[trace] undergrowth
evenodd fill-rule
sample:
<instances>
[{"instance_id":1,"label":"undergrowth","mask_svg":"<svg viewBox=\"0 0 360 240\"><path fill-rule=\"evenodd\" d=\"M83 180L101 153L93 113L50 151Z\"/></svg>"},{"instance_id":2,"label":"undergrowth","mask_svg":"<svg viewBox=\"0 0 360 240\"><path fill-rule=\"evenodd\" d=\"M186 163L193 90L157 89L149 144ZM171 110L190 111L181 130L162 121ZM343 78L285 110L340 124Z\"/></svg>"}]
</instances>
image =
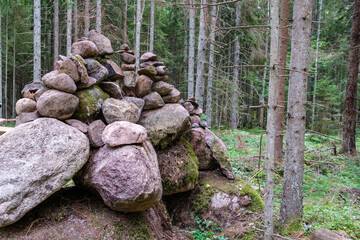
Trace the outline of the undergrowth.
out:
<instances>
[{"instance_id":1,"label":"undergrowth","mask_svg":"<svg viewBox=\"0 0 360 240\"><path fill-rule=\"evenodd\" d=\"M279 234L290 236L294 234L298 235L301 230L305 236L318 228L323 228L335 231L345 231L352 239L360 239L360 167L359 165L360 157L352 158L338 153L334 154L334 146L336 146L337 153L340 148L339 136L326 137L307 133L305 139L305 154L304 191L304 208L303 227L299 229L293 229L295 232L279 232ZM224 142L228 149L232 162L233 169L236 174L243 179L250 179L256 175L252 183L253 186L258 186L265 187L264 159L260 158L260 170L259 167L259 157L260 137L263 131L258 129L242 130L218 130L213 130ZM282 190L282 172L278 171L275 175L275 190L274 209L278 215L280 206ZM267 135L263 134L262 139L262 156L264 156ZM360 139L357 139L358 147L360 147Z\"/></svg>"}]
</instances>

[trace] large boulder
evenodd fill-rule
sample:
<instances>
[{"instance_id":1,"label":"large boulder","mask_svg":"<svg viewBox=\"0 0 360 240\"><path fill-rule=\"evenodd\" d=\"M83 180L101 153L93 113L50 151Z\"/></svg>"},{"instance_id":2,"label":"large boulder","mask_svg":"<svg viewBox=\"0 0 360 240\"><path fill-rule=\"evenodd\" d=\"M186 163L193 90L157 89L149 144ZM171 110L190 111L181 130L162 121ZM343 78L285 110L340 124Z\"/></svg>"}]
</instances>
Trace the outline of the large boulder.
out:
<instances>
[{"instance_id":1,"label":"large boulder","mask_svg":"<svg viewBox=\"0 0 360 240\"><path fill-rule=\"evenodd\" d=\"M161 174L163 190L163 195L166 196L182 192L193 190L197 184L199 172L198 171L198 161L193 151L192 147L185 139L181 139L181 140L167 148L159 151L157 151L160 172Z\"/></svg>"},{"instance_id":2,"label":"large boulder","mask_svg":"<svg viewBox=\"0 0 360 240\"><path fill-rule=\"evenodd\" d=\"M96 57L98 52L98 49L96 45L92 41L86 40L81 40L83 41L79 41L72 44L71 52L74 53L78 54L84 58Z\"/></svg>"},{"instance_id":3,"label":"large boulder","mask_svg":"<svg viewBox=\"0 0 360 240\"><path fill-rule=\"evenodd\" d=\"M16 108L15 106L16 112L16 114L19 115L22 113L27 112L32 112L36 111L36 103L35 101L28 98L21 98L23 99L19 99L16 103Z\"/></svg>"},{"instance_id":4,"label":"large boulder","mask_svg":"<svg viewBox=\"0 0 360 240\"><path fill-rule=\"evenodd\" d=\"M100 118L101 116L102 111L102 106L104 102L107 98L109 98L108 94L107 94L101 90L101 88L95 85L93 87L76 92L76 96L78 97L80 101L79 106L77 110L74 114L74 118L86 123L89 123Z\"/></svg>"},{"instance_id":5,"label":"large boulder","mask_svg":"<svg viewBox=\"0 0 360 240\"><path fill-rule=\"evenodd\" d=\"M56 90L49 90L41 95L37 102L37 109L40 115L46 117L50 117L59 119L64 120L70 118L75 112L79 105L79 101L78 97L74 96L74 95Z\"/></svg>"},{"instance_id":6,"label":"large boulder","mask_svg":"<svg viewBox=\"0 0 360 240\"><path fill-rule=\"evenodd\" d=\"M71 179L76 172L83 166L88 159L89 153L89 142L86 136L75 128L69 126L62 122L55 119L45 118L41 118L32 122L21 125L0 137L0 227L14 223L32 209L58 190Z\"/></svg>"},{"instance_id":7,"label":"large boulder","mask_svg":"<svg viewBox=\"0 0 360 240\"><path fill-rule=\"evenodd\" d=\"M138 124L142 125L147 129L149 138L155 147L164 148L173 141L179 138L190 126L189 113L179 104L166 104L161 108L152 110L144 111L142 113Z\"/></svg>"},{"instance_id":8,"label":"large boulder","mask_svg":"<svg viewBox=\"0 0 360 240\"><path fill-rule=\"evenodd\" d=\"M146 129L143 126L129 122L125 121L117 121L113 123L108 125L104 130L102 134L102 139L105 144L111 147L114 147L124 145L142 143L148 140Z\"/></svg>"},{"instance_id":9,"label":"large boulder","mask_svg":"<svg viewBox=\"0 0 360 240\"><path fill-rule=\"evenodd\" d=\"M98 193L101 197L106 205L115 211L132 212L144 211L154 206L160 201L162 194L161 178L159 172L156 152L148 141L140 145L129 145L113 148L105 146L97 151L75 178L76 183Z\"/></svg>"},{"instance_id":10,"label":"large boulder","mask_svg":"<svg viewBox=\"0 0 360 240\"><path fill-rule=\"evenodd\" d=\"M92 31L88 32L87 37L90 41L94 42L97 47L98 51L98 55L102 56L105 55L109 55L113 54L113 49L111 45L111 41L106 37L100 33L94 30L90 30Z\"/></svg>"},{"instance_id":11,"label":"large boulder","mask_svg":"<svg viewBox=\"0 0 360 240\"><path fill-rule=\"evenodd\" d=\"M59 75L58 71L53 71L46 74L42 77L42 80L45 86L51 89L56 89L64 92L71 93L75 93L77 89L76 85L73 79L66 74L64 73L60 73Z\"/></svg>"},{"instance_id":12,"label":"large boulder","mask_svg":"<svg viewBox=\"0 0 360 240\"><path fill-rule=\"evenodd\" d=\"M86 66L86 67L88 74L89 77L92 77L96 79L96 83L98 84L108 76L108 69L102 65L96 60L91 58L86 58L88 59L85 59L87 65Z\"/></svg>"},{"instance_id":13,"label":"large boulder","mask_svg":"<svg viewBox=\"0 0 360 240\"><path fill-rule=\"evenodd\" d=\"M124 100L120 100L112 98L108 98L104 103L102 107L102 111L107 123L110 124L116 121L126 121L134 123L137 123L140 117L139 110L138 106L134 103Z\"/></svg>"},{"instance_id":14,"label":"large boulder","mask_svg":"<svg viewBox=\"0 0 360 240\"><path fill-rule=\"evenodd\" d=\"M221 139L220 139L213 133L208 129L205 129L205 138L204 138L206 143L209 147L212 152L212 155L216 160L219 165L220 169L225 176L229 179L235 179L235 176L232 169L230 158L230 156L225 145Z\"/></svg>"}]
</instances>

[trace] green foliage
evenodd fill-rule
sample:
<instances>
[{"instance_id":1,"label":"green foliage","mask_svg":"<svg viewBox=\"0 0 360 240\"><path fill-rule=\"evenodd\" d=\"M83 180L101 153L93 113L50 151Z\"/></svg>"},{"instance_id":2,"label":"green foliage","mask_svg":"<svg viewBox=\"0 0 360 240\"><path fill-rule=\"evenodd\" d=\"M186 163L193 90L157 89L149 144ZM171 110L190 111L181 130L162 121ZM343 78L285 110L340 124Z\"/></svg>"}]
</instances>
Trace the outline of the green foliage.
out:
<instances>
[{"instance_id":1,"label":"green foliage","mask_svg":"<svg viewBox=\"0 0 360 240\"><path fill-rule=\"evenodd\" d=\"M228 238L217 234L221 234L222 230L219 224L214 224L211 220L207 221L204 220L200 218L196 218L195 221L197 222L198 226L195 230L195 228L190 228L190 229L195 240L228 240Z\"/></svg>"}]
</instances>

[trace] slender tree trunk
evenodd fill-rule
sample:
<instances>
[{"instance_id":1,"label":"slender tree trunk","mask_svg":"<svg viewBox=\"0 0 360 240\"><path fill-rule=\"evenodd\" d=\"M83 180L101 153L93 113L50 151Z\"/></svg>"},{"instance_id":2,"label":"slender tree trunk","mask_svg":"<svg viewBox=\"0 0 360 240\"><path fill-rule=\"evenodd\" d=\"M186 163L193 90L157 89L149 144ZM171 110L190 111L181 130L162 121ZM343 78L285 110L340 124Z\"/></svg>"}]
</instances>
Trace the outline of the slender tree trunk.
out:
<instances>
[{"instance_id":1,"label":"slender tree trunk","mask_svg":"<svg viewBox=\"0 0 360 240\"><path fill-rule=\"evenodd\" d=\"M84 24L84 35L86 36L88 34L90 26L90 22L89 9L89 0L85 0L85 9Z\"/></svg>"},{"instance_id":2,"label":"slender tree trunk","mask_svg":"<svg viewBox=\"0 0 360 240\"><path fill-rule=\"evenodd\" d=\"M283 188L282 199L280 211L280 222L285 225L291 222L301 220L303 213L303 183L304 161L304 143L305 131L306 109L307 78L308 74L308 65L312 17L312 0L294 0L292 37L291 46L290 78L289 81L287 119L286 144L284 167Z\"/></svg>"},{"instance_id":3,"label":"slender tree trunk","mask_svg":"<svg viewBox=\"0 0 360 240\"><path fill-rule=\"evenodd\" d=\"M13 71L12 88L12 117L15 118L16 116L15 108L16 98L16 84L15 80L16 62L16 29L14 26L14 32L13 39L14 37L13 48Z\"/></svg>"},{"instance_id":4,"label":"slender tree trunk","mask_svg":"<svg viewBox=\"0 0 360 240\"><path fill-rule=\"evenodd\" d=\"M58 61L59 51L59 10L58 6L59 0L54 0L54 62Z\"/></svg>"},{"instance_id":5,"label":"slender tree trunk","mask_svg":"<svg viewBox=\"0 0 360 240\"><path fill-rule=\"evenodd\" d=\"M136 73L139 68L140 50L140 43L141 29L142 15L141 17L142 11L141 12L142 4L141 0L137 0L137 4L136 21L136 41L135 48L136 66Z\"/></svg>"},{"instance_id":6,"label":"slender tree trunk","mask_svg":"<svg viewBox=\"0 0 360 240\"><path fill-rule=\"evenodd\" d=\"M188 98L190 98L194 97L194 76L195 56L195 9L193 4L195 0L189 0L189 51L188 72Z\"/></svg>"},{"instance_id":7,"label":"slender tree trunk","mask_svg":"<svg viewBox=\"0 0 360 240\"><path fill-rule=\"evenodd\" d=\"M207 92L206 113L208 126L211 127L212 119L212 104L213 98L212 100L213 81L214 61L214 57L215 45L214 45L216 34L215 36L216 24L217 6L212 6L211 11L211 27L210 40L210 44L209 49L210 47L209 60L208 78L207 91ZM217 3L217 0L213 0L212 3L215 4Z\"/></svg>"},{"instance_id":8,"label":"slender tree trunk","mask_svg":"<svg viewBox=\"0 0 360 240\"><path fill-rule=\"evenodd\" d=\"M101 33L101 0L96 0L96 31L100 33Z\"/></svg>"},{"instance_id":9,"label":"slender tree trunk","mask_svg":"<svg viewBox=\"0 0 360 240\"><path fill-rule=\"evenodd\" d=\"M68 3L67 8L67 27L66 40L67 38L66 53L67 55L71 53L72 37L72 7L70 3Z\"/></svg>"},{"instance_id":10,"label":"slender tree trunk","mask_svg":"<svg viewBox=\"0 0 360 240\"><path fill-rule=\"evenodd\" d=\"M124 13L123 28L123 44L126 44L128 40L127 33L127 12L128 4L128 0L125 0L124 3L124 11L123 15Z\"/></svg>"},{"instance_id":11,"label":"slender tree trunk","mask_svg":"<svg viewBox=\"0 0 360 240\"><path fill-rule=\"evenodd\" d=\"M277 105L276 101L277 91L276 84L278 72L277 63L278 65L279 41L279 0L270 0L270 73L267 116L267 135L266 140L265 163L266 178L265 195L264 227L265 225L264 239L269 240L273 239L274 232L273 231L273 208L274 186L274 171L275 151L274 151L276 132L276 111Z\"/></svg>"},{"instance_id":12,"label":"slender tree trunk","mask_svg":"<svg viewBox=\"0 0 360 240\"><path fill-rule=\"evenodd\" d=\"M74 0L74 40L75 42L78 41L79 37L78 26L78 7L77 0Z\"/></svg>"},{"instance_id":13,"label":"slender tree trunk","mask_svg":"<svg viewBox=\"0 0 360 240\"><path fill-rule=\"evenodd\" d=\"M239 68L235 67L233 71L232 87L231 104L230 120L229 127L231 129L236 129L238 124L238 100L239 92L238 88L239 82L238 84L239 72ZM239 38L237 34L234 41L235 42L234 57L234 66L238 66L239 65L240 55L240 47ZM237 2L236 3L236 16L235 25L238 26L240 25L241 11L241 2L239 1Z\"/></svg>"},{"instance_id":14,"label":"slender tree trunk","mask_svg":"<svg viewBox=\"0 0 360 240\"><path fill-rule=\"evenodd\" d=\"M199 35L198 42L197 63L197 74L196 81L195 98L198 103L200 108L203 109L204 107L204 92L205 88L204 79L205 64L206 52L206 47L207 41L206 34L206 30L205 26L207 21L207 0L201 0L202 6L200 12Z\"/></svg>"},{"instance_id":15,"label":"slender tree trunk","mask_svg":"<svg viewBox=\"0 0 360 240\"><path fill-rule=\"evenodd\" d=\"M352 28L350 38L350 47L349 58L348 77L346 91L345 109L343 116L343 134L342 151L351 155L356 155L356 137L355 139L356 131L357 105L357 88L359 65L359 60L360 30L360 0L355 0L354 6L354 10L352 22Z\"/></svg>"},{"instance_id":16,"label":"slender tree trunk","mask_svg":"<svg viewBox=\"0 0 360 240\"><path fill-rule=\"evenodd\" d=\"M154 44L154 23L155 7L155 0L151 0L151 7L150 24L150 47L149 51L152 52L153 52Z\"/></svg>"},{"instance_id":17,"label":"slender tree trunk","mask_svg":"<svg viewBox=\"0 0 360 240\"><path fill-rule=\"evenodd\" d=\"M34 0L34 51L33 72L33 81L38 83L41 79L41 1L39 0Z\"/></svg>"},{"instance_id":18,"label":"slender tree trunk","mask_svg":"<svg viewBox=\"0 0 360 240\"><path fill-rule=\"evenodd\" d=\"M283 158L283 134L284 124L285 102L285 94L286 76L287 72L285 71L287 59L287 50L289 34L288 33L289 18L290 0L282 0L281 3L280 26L279 35L280 36L279 43L279 72L276 85L277 90L276 97L277 106L275 113L276 117L275 126L276 124L275 149L275 166L282 166Z\"/></svg>"},{"instance_id":19,"label":"slender tree trunk","mask_svg":"<svg viewBox=\"0 0 360 240\"><path fill-rule=\"evenodd\" d=\"M7 9L6 13L5 34L6 35L5 42L5 118L8 119L8 103L9 105L8 96L8 18L9 12Z\"/></svg>"},{"instance_id":20,"label":"slender tree trunk","mask_svg":"<svg viewBox=\"0 0 360 240\"><path fill-rule=\"evenodd\" d=\"M0 9L0 118L4 117L3 116L2 111L3 113L3 99L2 95L3 97L2 90L3 92L2 81L2 47L1 42L2 44L1 37L2 39L1 33L2 35L1 20L2 16L1 7Z\"/></svg>"}]
</instances>

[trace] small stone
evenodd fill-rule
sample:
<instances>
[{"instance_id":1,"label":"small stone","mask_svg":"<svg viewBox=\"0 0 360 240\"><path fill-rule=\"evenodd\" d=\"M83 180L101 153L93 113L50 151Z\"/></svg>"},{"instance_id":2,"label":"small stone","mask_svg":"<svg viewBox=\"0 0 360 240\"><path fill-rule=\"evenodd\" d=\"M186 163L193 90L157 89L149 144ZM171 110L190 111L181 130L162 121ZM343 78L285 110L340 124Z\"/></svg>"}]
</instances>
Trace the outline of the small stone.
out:
<instances>
[{"instance_id":1,"label":"small stone","mask_svg":"<svg viewBox=\"0 0 360 240\"><path fill-rule=\"evenodd\" d=\"M135 103L129 102L125 100L120 100L112 98L108 98L104 103L102 107L102 111L107 123L110 124L116 121L126 121L134 123L137 123L140 117L139 113L139 109Z\"/></svg>"},{"instance_id":2,"label":"small stone","mask_svg":"<svg viewBox=\"0 0 360 240\"><path fill-rule=\"evenodd\" d=\"M102 56L105 55L109 55L113 54L113 49L111 45L111 41L106 37L100 33L94 30L91 30L87 35L87 37L90 41L94 42L97 47L98 51L98 55Z\"/></svg>"},{"instance_id":3,"label":"small stone","mask_svg":"<svg viewBox=\"0 0 360 240\"><path fill-rule=\"evenodd\" d=\"M126 53L128 53L132 55L136 55L135 54L134 50L127 50Z\"/></svg>"},{"instance_id":4,"label":"small stone","mask_svg":"<svg viewBox=\"0 0 360 240\"><path fill-rule=\"evenodd\" d=\"M195 113L195 108L190 102L186 101L185 100L184 107L187 111L188 111L190 115L194 115Z\"/></svg>"},{"instance_id":5,"label":"small stone","mask_svg":"<svg viewBox=\"0 0 360 240\"><path fill-rule=\"evenodd\" d=\"M123 44L120 46L120 50L122 50L126 51L130 49L128 45L129 44Z\"/></svg>"},{"instance_id":6,"label":"small stone","mask_svg":"<svg viewBox=\"0 0 360 240\"><path fill-rule=\"evenodd\" d=\"M145 142L148 138L146 129L143 126L125 121L117 121L113 123L108 125L105 129L102 134L102 139L105 144L111 147L114 147L124 145L141 143Z\"/></svg>"},{"instance_id":7,"label":"small stone","mask_svg":"<svg viewBox=\"0 0 360 240\"><path fill-rule=\"evenodd\" d=\"M87 65L86 66L87 72L89 77L92 77L96 79L96 84L98 84L103 80L107 78L109 73L108 69L102 65L96 60L94 59L88 58L86 59L85 60Z\"/></svg>"},{"instance_id":8,"label":"small stone","mask_svg":"<svg viewBox=\"0 0 360 240\"><path fill-rule=\"evenodd\" d=\"M159 108L165 105L165 104L161 96L156 92L151 92L151 93L147 95L143 98L145 102L144 110L154 109Z\"/></svg>"},{"instance_id":9,"label":"small stone","mask_svg":"<svg viewBox=\"0 0 360 240\"><path fill-rule=\"evenodd\" d=\"M64 73L70 76L74 81L76 83L81 80L78 72L76 64L69 58L64 59L66 60L60 60L54 63L54 65L58 73Z\"/></svg>"},{"instance_id":10,"label":"small stone","mask_svg":"<svg viewBox=\"0 0 360 240\"><path fill-rule=\"evenodd\" d=\"M138 78L135 88L135 93L137 97L141 98L145 96L150 93L152 85L152 80L148 77L144 75L140 75Z\"/></svg>"},{"instance_id":11,"label":"small stone","mask_svg":"<svg viewBox=\"0 0 360 240\"><path fill-rule=\"evenodd\" d=\"M123 72L124 74L124 86L128 87L129 88L135 88L136 84L136 75L134 71L125 71Z\"/></svg>"},{"instance_id":12,"label":"small stone","mask_svg":"<svg viewBox=\"0 0 360 240\"><path fill-rule=\"evenodd\" d=\"M77 129L83 133L86 134L88 132L88 128L89 126L85 123L79 120L75 119L69 119L65 120L65 122L66 123L71 126Z\"/></svg>"},{"instance_id":13,"label":"small stone","mask_svg":"<svg viewBox=\"0 0 360 240\"><path fill-rule=\"evenodd\" d=\"M135 88L134 87L128 88L130 87L123 86L122 90L124 91L125 96L132 97L136 97L135 90Z\"/></svg>"},{"instance_id":14,"label":"small stone","mask_svg":"<svg viewBox=\"0 0 360 240\"><path fill-rule=\"evenodd\" d=\"M35 98L34 96L37 91L41 89L47 89L42 82L33 82L29 84L27 84L25 85L21 92L24 98L28 98L34 100L35 100Z\"/></svg>"},{"instance_id":15,"label":"small stone","mask_svg":"<svg viewBox=\"0 0 360 240\"><path fill-rule=\"evenodd\" d=\"M207 121L206 121L202 119L201 118L200 125L202 128L207 128L208 126Z\"/></svg>"},{"instance_id":16,"label":"small stone","mask_svg":"<svg viewBox=\"0 0 360 240\"><path fill-rule=\"evenodd\" d=\"M199 116L195 115L191 116L190 117L191 123L195 123L200 124L201 119L200 118Z\"/></svg>"},{"instance_id":17,"label":"small stone","mask_svg":"<svg viewBox=\"0 0 360 240\"><path fill-rule=\"evenodd\" d=\"M85 83L81 83L81 82L77 84L78 91L79 90L81 90L89 88L96 84L97 80L96 79L92 77L88 77L88 81Z\"/></svg>"},{"instance_id":18,"label":"small stone","mask_svg":"<svg viewBox=\"0 0 360 240\"><path fill-rule=\"evenodd\" d=\"M123 93L119 85L113 82L107 81L102 81L99 85L102 90L108 94L112 98L118 99L122 99L123 97Z\"/></svg>"},{"instance_id":19,"label":"small stone","mask_svg":"<svg viewBox=\"0 0 360 240\"><path fill-rule=\"evenodd\" d=\"M149 66L153 66L155 67L160 66L164 66L164 63L163 62L153 61L145 61L147 62L140 63L140 68L145 68Z\"/></svg>"},{"instance_id":20,"label":"small stone","mask_svg":"<svg viewBox=\"0 0 360 240\"><path fill-rule=\"evenodd\" d=\"M168 69L164 66L158 66L154 69L156 69L158 75L163 76L161 75L166 75L168 71Z\"/></svg>"},{"instance_id":21,"label":"small stone","mask_svg":"<svg viewBox=\"0 0 360 240\"><path fill-rule=\"evenodd\" d=\"M79 73L80 78L80 82L86 84L88 81L88 74L86 68L86 62L80 55L72 53L73 54L69 54L69 56L70 60L74 62L76 64L78 73Z\"/></svg>"},{"instance_id":22,"label":"small stone","mask_svg":"<svg viewBox=\"0 0 360 240\"><path fill-rule=\"evenodd\" d=\"M165 96L163 96L163 99L165 103L178 103L181 97L181 95L180 91L179 91L175 88L173 88L173 89L170 94L169 94Z\"/></svg>"},{"instance_id":23,"label":"small stone","mask_svg":"<svg viewBox=\"0 0 360 240\"><path fill-rule=\"evenodd\" d=\"M159 82L155 82L152 86L152 90L157 92L162 96L170 94L171 92L174 88L174 86L165 82L161 81L157 81Z\"/></svg>"},{"instance_id":24,"label":"small stone","mask_svg":"<svg viewBox=\"0 0 360 240\"><path fill-rule=\"evenodd\" d=\"M200 117L202 116L203 112L204 111L200 108L198 106L195 110L194 114Z\"/></svg>"},{"instance_id":25,"label":"small stone","mask_svg":"<svg viewBox=\"0 0 360 240\"><path fill-rule=\"evenodd\" d=\"M36 111L36 103L35 101L28 98L21 98L23 99L19 99L16 103L16 108L15 106L16 112L16 114L19 115L22 113L27 112L32 112Z\"/></svg>"},{"instance_id":26,"label":"small stone","mask_svg":"<svg viewBox=\"0 0 360 240\"><path fill-rule=\"evenodd\" d=\"M147 52L143 54L140 58L141 61L158 61L158 59L156 55L150 52Z\"/></svg>"},{"instance_id":27,"label":"small stone","mask_svg":"<svg viewBox=\"0 0 360 240\"><path fill-rule=\"evenodd\" d=\"M192 123L191 127L194 128L200 128L200 125L197 123Z\"/></svg>"},{"instance_id":28,"label":"small stone","mask_svg":"<svg viewBox=\"0 0 360 240\"><path fill-rule=\"evenodd\" d=\"M136 68L135 64L123 64L125 63L121 64L121 67L123 71L135 71L136 69Z\"/></svg>"},{"instance_id":29,"label":"small stone","mask_svg":"<svg viewBox=\"0 0 360 240\"><path fill-rule=\"evenodd\" d=\"M145 75L149 77L153 77L157 75L157 73L154 67L153 66L149 66L149 67L139 69L138 72L139 75Z\"/></svg>"},{"instance_id":30,"label":"small stone","mask_svg":"<svg viewBox=\"0 0 360 240\"><path fill-rule=\"evenodd\" d=\"M106 126L101 120L97 120L89 124L88 130L88 134L91 146L94 147L98 148L104 146L104 143L102 139L102 134Z\"/></svg>"},{"instance_id":31,"label":"small stone","mask_svg":"<svg viewBox=\"0 0 360 240\"><path fill-rule=\"evenodd\" d=\"M153 76L151 77L153 81L158 82L156 81L161 81L168 82L169 78L168 79L168 75L164 75L162 76Z\"/></svg>"},{"instance_id":32,"label":"small stone","mask_svg":"<svg viewBox=\"0 0 360 240\"><path fill-rule=\"evenodd\" d=\"M16 119L16 126L19 126L21 124L33 121L41 117L39 113L37 112L39 111L36 111L32 112L24 112L17 116Z\"/></svg>"},{"instance_id":33,"label":"small stone","mask_svg":"<svg viewBox=\"0 0 360 240\"><path fill-rule=\"evenodd\" d=\"M64 73L58 74L58 71L54 71L47 74L42 77L42 80L45 86L52 89L56 89L64 92L71 93L75 93L77 89L77 87L73 79L66 74Z\"/></svg>"},{"instance_id":34,"label":"small stone","mask_svg":"<svg viewBox=\"0 0 360 240\"><path fill-rule=\"evenodd\" d=\"M84 58L87 58L96 57L98 53L98 49L94 42L86 40L82 41L76 42L72 44L71 52L74 53L78 54Z\"/></svg>"},{"instance_id":35,"label":"small stone","mask_svg":"<svg viewBox=\"0 0 360 240\"><path fill-rule=\"evenodd\" d=\"M124 77L124 74L122 70L115 62L111 60L107 60L105 64L105 66L108 70L108 79L112 80L113 81L114 81L125 78Z\"/></svg>"},{"instance_id":36,"label":"small stone","mask_svg":"<svg viewBox=\"0 0 360 240\"><path fill-rule=\"evenodd\" d=\"M136 59L134 55L133 55L125 52L121 54L121 60L123 63L130 64L134 64L136 61Z\"/></svg>"}]
</instances>

